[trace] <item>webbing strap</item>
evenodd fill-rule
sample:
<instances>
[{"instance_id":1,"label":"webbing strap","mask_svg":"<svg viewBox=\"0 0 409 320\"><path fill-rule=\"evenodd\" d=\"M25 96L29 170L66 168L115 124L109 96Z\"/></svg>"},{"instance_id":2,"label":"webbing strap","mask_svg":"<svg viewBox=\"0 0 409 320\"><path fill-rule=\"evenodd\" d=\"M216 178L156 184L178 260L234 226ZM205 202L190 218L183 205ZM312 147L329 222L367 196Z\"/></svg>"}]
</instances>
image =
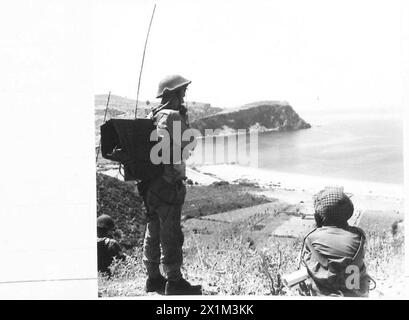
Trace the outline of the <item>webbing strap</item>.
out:
<instances>
[{"instance_id":1,"label":"webbing strap","mask_svg":"<svg viewBox=\"0 0 409 320\"><path fill-rule=\"evenodd\" d=\"M299 269L301 266L301 264L303 259L305 244L305 242L308 236L316 230L318 228L315 228L309 232L308 233L303 239L303 241L300 253L298 267Z\"/></svg>"}]
</instances>

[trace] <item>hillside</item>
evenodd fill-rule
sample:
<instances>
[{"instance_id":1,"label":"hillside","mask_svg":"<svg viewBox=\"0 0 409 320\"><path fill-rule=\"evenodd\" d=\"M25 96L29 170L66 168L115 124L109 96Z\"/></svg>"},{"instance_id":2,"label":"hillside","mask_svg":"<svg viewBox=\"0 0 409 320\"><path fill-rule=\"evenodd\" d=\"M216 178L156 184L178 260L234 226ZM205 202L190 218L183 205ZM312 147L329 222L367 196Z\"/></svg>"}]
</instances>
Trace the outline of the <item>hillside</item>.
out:
<instances>
[{"instance_id":1,"label":"hillside","mask_svg":"<svg viewBox=\"0 0 409 320\"><path fill-rule=\"evenodd\" d=\"M229 133L239 129L256 130L260 132L267 131L289 131L310 128L311 126L299 116L287 102L271 101L262 101L245 105L239 108L233 109L227 109L219 113L201 118L191 122L191 126L199 130L205 136L205 129L220 130L221 134Z\"/></svg>"},{"instance_id":2,"label":"hillside","mask_svg":"<svg viewBox=\"0 0 409 320\"><path fill-rule=\"evenodd\" d=\"M145 210L142 199L135 191L135 184L124 182L99 173L97 175L97 216L104 214L110 215L115 221L117 230L115 233L115 237L124 248L128 249L132 248L141 243L145 229Z\"/></svg>"},{"instance_id":3,"label":"hillside","mask_svg":"<svg viewBox=\"0 0 409 320\"><path fill-rule=\"evenodd\" d=\"M136 188L136 183L132 182L125 182L97 172L97 216L104 214L110 215L114 220L116 224L116 231L114 236L125 249L133 249L140 246L144 235L146 219L146 210ZM239 208L244 208L268 202L270 201L264 196L256 196L248 192L255 188L250 185L240 184L216 183L209 186L188 186L185 203L182 213L182 220L187 220L194 217L198 217L233 210Z\"/></svg>"},{"instance_id":4,"label":"hillside","mask_svg":"<svg viewBox=\"0 0 409 320\"><path fill-rule=\"evenodd\" d=\"M303 207L305 198L312 195L307 191L300 194L288 189L266 188L254 184L237 182L237 184L218 184L196 187L189 187L182 220L183 231L185 236L183 273L190 282L202 284L205 295L285 295L289 296L300 295L294 290L290 290L284 287L281 280L281 275L296 271L302 243L302 236L277 235L276 231L282 226L295 219L313 224L308 218L300 218L300 211ZM403 213L398 215L391 209L374 212L366 211L358 225L366 231L367 239L365 259L369 273L377 282L376 290L370 292L370 297L377 298L402 296L406 291L402 276L404 268L404 252L403 229L396 234L391 233L391 226L402 218ZM101 296L137 296L146 295L144 288L146 276L142 260L142 246L135 246L132 250L128 250L129 255L125 262L116 262L111 265L112 278L99 275L99 292ZM127 226L132 224L133 215L125 214L115 216L127 223L121 224ZM108 184L110 191L114 178L99 180L103 189ZM284 192L289 202L278 199ZM259 197L263 194L267 195L268 199ZM240 206L234 206L240 201ZM118 182L123 186L127 184Z\"/></svg>"},{"instance_id":5,"label":"hillside","mask_svg":"<svg viewBox=\"0 0 409 320\"><path fill-rule=\"evenodd\" d=\"M122 118L133 119L135 110L136 100L111 94L106 119L107 121L111 118ZM211 106L211 103L205 103L192 101L188 101L187 104L189 112L189 119L191 122L203 117L215 114L223 110L223 109ZM96 142L99 142L100 127L103 123L108 95L106 94L95 95L94 105L95 111L95 132ZM137 116L139 118L144 118L150 112L152 107L158 105L159 101L139 101L138 105Z\"/></svg>"},{"instance_id":6,"label":"hillside","mask_svg":"<svg viewBox=\"0 0 409 320\"><path fill-rule=\"evenodd\" d=\"M119 116L127 118L133 118L136 102L136 100L115 95L111 95L108 108L107 119L114 116ZM190 121L194 121L197 119L214 114L223 110L223 109L211 106L211 103L206 103L193 101L185 102L188 107ZM96 116L104 116L108 95L103 94L101 95L95 95L95 112ZM139 101L138 106L138 117L143 117L150 112L151 108L158 105L160 101Z\"/></svg>"},{"instance_id":7,"label":"hillside","mask_svg":"<svg viewBox=\"0 0 409 320\"><path fill-rule=\"evenodd\" d=\"M212 107L210 103L190 102L187 103L188 109L189 121L192 122L197 120L198 119L215 114L222 111L223 109L216 107Z\"/></svg>"}]
</instances>

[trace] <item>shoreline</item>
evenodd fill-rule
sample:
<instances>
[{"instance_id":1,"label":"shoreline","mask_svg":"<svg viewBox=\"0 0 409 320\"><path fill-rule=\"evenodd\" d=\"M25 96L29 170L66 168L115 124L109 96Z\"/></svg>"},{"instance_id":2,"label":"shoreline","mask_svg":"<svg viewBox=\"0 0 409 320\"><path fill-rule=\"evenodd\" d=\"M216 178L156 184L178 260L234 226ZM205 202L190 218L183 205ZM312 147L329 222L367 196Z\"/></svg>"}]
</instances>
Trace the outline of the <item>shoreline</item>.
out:
<instances>
[{"instance_id":1,"label":"shoreline","mask_svg":"<svg viewBox=\"0 0 409 320\"><path fill-rule=\"evenodd\" d=\"M396 198L403 201L404 195L404 185L355 180L315 176L299 174L288 173L271 170L245 166L234 164L218 164L214 165L206 165L198 166L190 170L195 170L203 174L209 175L230 182L237 180L247 180L258 183L261 186L282 189L291 189L299 191L304 191L317 192L328 186L343 186L346 193L363 196L375 196L389 198Z\"/></svg>"},{"instance_id":2,"label":"shoreline","mask_svg":"<svg viewBox=\"0 0 409 320\"><path fill-rule=\"evenodd\" d=\"M193 166L187 165L186 170L188 178L200 184L207 185L217 181L227 181L231 183L240 180L247 180L258 184L263 187L272 188L280 190L292 191L309 192L313 193L321 190L327 186L340 186L344 187L345 192L361 196L373 196L387 198L404 199L404 184L398 184L384 183L327 177L290 173L235 164L211 164L207 165ZM113 165L97 169L98 172L123 180L123 178L119 173L117 166Z\"/></svg>"}]
</instances>

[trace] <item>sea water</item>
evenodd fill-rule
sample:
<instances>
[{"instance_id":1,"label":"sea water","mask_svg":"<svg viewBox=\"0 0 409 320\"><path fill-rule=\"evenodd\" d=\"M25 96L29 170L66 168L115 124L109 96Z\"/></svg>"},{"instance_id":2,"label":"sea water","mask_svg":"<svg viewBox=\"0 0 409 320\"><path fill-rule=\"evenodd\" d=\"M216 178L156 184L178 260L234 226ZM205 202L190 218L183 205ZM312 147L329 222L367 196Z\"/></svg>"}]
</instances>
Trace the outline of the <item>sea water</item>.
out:
<instances>
[{"instance_id":1,"label":"sea water","mask_svg":"<svg viewBox=\"0 0 409 320\"><path fill-rule=\"evenodd\" d=\"M258 167L288 173L337 178L384 183L403 184L403 127L402 118L395 114L365 112L367 113L344 113L328 115L303 115L304 119L313 126L309 129L286 132L272 132L260 133L258 139ZM213 153L220 149L220 144L227 143L213 140Z\"/></svg>"}]
</instances>

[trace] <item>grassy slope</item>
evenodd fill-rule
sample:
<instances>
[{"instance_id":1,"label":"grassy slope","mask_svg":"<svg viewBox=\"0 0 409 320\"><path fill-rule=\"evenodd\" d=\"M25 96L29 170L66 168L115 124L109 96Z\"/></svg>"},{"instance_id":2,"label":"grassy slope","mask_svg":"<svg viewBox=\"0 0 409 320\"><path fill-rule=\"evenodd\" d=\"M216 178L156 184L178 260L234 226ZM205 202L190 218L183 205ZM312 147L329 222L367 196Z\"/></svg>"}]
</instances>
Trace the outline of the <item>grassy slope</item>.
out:
<instances>
[{"instance_id":1,"label":"grassy slope","mask_svg":"<svg viewBox=\"0 0 409 320\"><path fill-rule=\"evenodd\" d=\"M97 215L108 214L113 218L116 224L117 230L115 233L115 237L124 248L128 249L132 248L141 243L141 239L144 233L145 215L145 209L142 200L135 192L135 184L123 182L111 177L101 174L97 174Z\"/></svg>"},{"instance_id":2,"label":"grassy slope","mask_svg":"<svg viewBox=\"0 0 409 320\"><path fill-rule=\"evenodd\" d=\"M283 214L296 214L296 207L281 202L275 201L268 210L258 213L248 220L238 223L231 223L228 227L219 230L215 228L211 230L211 234L202 234L193 229L185 229L184 260L183 272L189 280L202 284L206 295L294 295L282 286L280 275L297 270L297 263L301 245L301 239L294 238L290 239L270 237L263 231L263 220L273 219ZM400 218L385 212L365 214L360 226L366 230L368 240L367 244L366 257L369 273L377 280L378 286L376 290L371 292L371 296L380 297L385 295L396 294L404 289L401 284L401 276L403 268L403 256L404 246L402 237L392 237L390 230L390 224ZM145 275L142 263L141 247L137 245L125 263L112 264L113 279L107 279L100 276L99 281L100 292L104 296L132 296L145 294L143 290ZM251 192L251 187L231 186L215 187L193 188L188 192L187 203L191 202L206 203L206 193L211 201L204 210L201 206L200 214L206 215L222 208L231 208L234 190L241 192ZM226 197L220 196L226 192L232 194ZM250 201L251 197L246 197Z\"/></svg>"},{"instance_id":3,"label":"grassy slope","mask_svg":"<svg viewBox=\"0 0 409 320\"><path fill-rule=\"evenodd\" d=\"M394 237L391 232L391 225L396 221L403 219L404 213L397 214L391 212L379 211L370 211L365 214L362 219L360 225L366 232L367 242L366 260L369 274L377 281L377 287L372 296L378 297L387 296L391 294L397 294L404 291L402 278L404 270L404 257L405 251L403 234L401 231Z\"/></svg>"},{"instance_id":4,"label":"grassy slope","mask_svg":"<svg viewBox=\"0 0 409 320\"><path fill-rule=\"evenodd\" d=\"M115 237L125 249L131 249L141 244L145 228L145 216L146 212L142 199L138 194L135 182L123 182L103 174L97 174L97 215L106 214L111 215L115 221L117 226ZM196 186L188 186L185 203L182 214L184 220L195 217L228 211L239 208L249 207L270 201L266 197L253 195L249 192L256 187L238 185L226 185Z\"/></svg>"},{"instance_id":5,"label":"grassy slope","mask_svg":"<svg viewBox=\"0 0 409 320\"><path fill-rule=\"evenodd\" d=\"M210 186L194 186L188 187L188 189L183 211L184 219L188 218L204 216L228 211L240 208L248 207L267 202L268 200L263 196L256 196L251 194L251 191L256 187L245 186L238 184L233 185L227 184L228 185Z\"/></svg>"}]
</instances>

